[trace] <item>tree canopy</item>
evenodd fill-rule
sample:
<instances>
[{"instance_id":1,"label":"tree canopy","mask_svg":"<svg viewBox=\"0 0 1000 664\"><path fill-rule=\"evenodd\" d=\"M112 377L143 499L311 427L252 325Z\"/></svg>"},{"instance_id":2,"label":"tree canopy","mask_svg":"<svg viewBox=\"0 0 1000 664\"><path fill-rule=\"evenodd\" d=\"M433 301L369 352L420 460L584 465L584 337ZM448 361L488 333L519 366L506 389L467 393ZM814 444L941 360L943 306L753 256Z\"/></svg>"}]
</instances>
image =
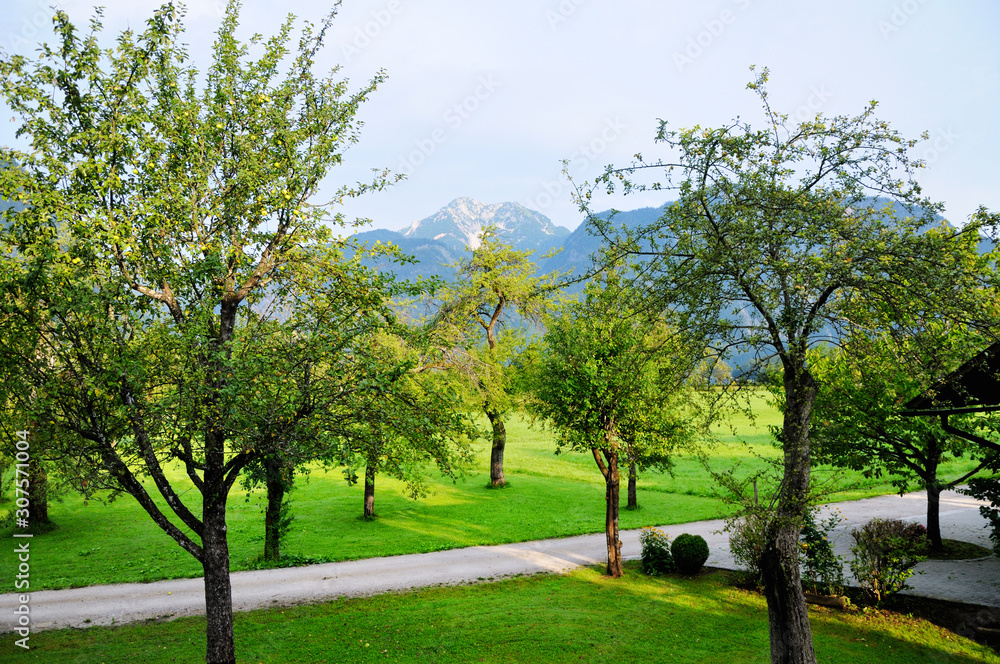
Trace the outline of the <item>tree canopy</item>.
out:
<instances>
[{"instance_id":1,"label":"tree canopy","mask_svg":"<svg viewBox=\"0 0 1000 664\"><path fill-rule=\"evenodd\" d=\"M344 424L334 456L335 460L343 464L349 483L357 481L357 468L364 467L364 518L374 518L375 475L385 473L404 482L411 497L415 499L426 494L426 465L433 463L443 475L454 478L460 475L471 462L470 441L481 434L463 407L461 393L445 374L426 370L420 363L417 335L411 334L406 337L381 333L373 336L370 342L371 354L388 368L403 367L399 375L379 389L359 394L351 403L351 416Z\"/></svg>"},{"instance_id":2,"label":"tree canopy","mask_svg":"<svg viewBox=\"0 0 1000 664\"><path fill-rule=\"evenodd\" d=\"M362 268L359 252L347 252L335 228L348 226L335 207L339 200L386 184L383 173L370 183L338 188L328 200L319 199L324 179L358 137L357 109L385 78L381 72L353 93L333 72L317 75L313 64L334 14L316 27L305 23L296 47L290 47L295 20L290 16L271 38L237 39L240 3L229 2L214 42L211 66L201 74L188 62L180 8L170 3L159 8L141 31L124 30L110 46L102 45L100 10L82 35L63 10L54 15L55 44L44 44L36 57L0 55L0 94L20 120L18 135L29 142L30 150L0 149L0 195L18 204L5 210L0 243L0 333L6 351L0 361L4 386L31 420L49 422L64 453L97 472L105 485L131 494L166 533L202 563L205 572L208 662L234 662L226 507L229 490L247 465L287 451L335 420L345 392L369 390L383 379L351 373L366 366L358 340L395 323L389 299L413 288ZM169 480L164 466L180 462L196 492L183 492ZM161 495L163 508L149 495L148 485Z\"/></svg>"},{"instance_id":3,"label":"tree canopy","mask_svg":"<svg viewBox=\"0 0 1000 664\"><path fill-rule=\"evenodd\" d=\"M781 433L783 476L761 561L769 610L772 662L814 662L808 618L800 584L797 546L799 529L808 504L812 456L809 433L817 387L806 353L815 344L833 339L877 315L905 327L934 316L973 322L987 318L978 294L988 281L975 249L982 229L993 224L992 216L981 210L960 230L937 223L935 215L942 207L923 196L915 175L922 164L909 155L917 141L904 138L876 115L875 101L856 116L823 117L794 123L770 106L766 68L747 86L759 97L764 117L759 128L740 118L720 127L673 130L662 120L655 139L672 154L652 161L640 156L628 167L609 167L593 186L580 188L581 205L586 211L594 192L676 191L678 197L655 223L634 229L616 228L614 219L590 215L589 223L607 242L611 262L637 256L644 258L638 279L649 291L651 307L676 311L680 328L710 339L721 357L743 350L747 359L736 374L753 373L774 358L783 368L784 413Z\"/></svg>"},{"instance_id":4,"label":"tree canopy","mask_svg":"<svg viewBox=\"0 0 1000 664\"><path fill-rule=\"evenodd\" d=\"M439 294L439 309L432 323L437 338L440 363L455 372L473 392L491 424L493 435L491 454L491 486L504 486L503 460L506 443L505 415L511 406L511 366L526 340L526 326L540 319L549 298L556 289L558 275L537 276L537 266L531 259L534 252L517 250L502 241L495 227L486 227L470 257L461 259L457 265L457 280Z\"/></svg>"},{"instance_id":5,"label":"tree canopy","mask_svg":"<svg viewBox=\"0 0 1000 664\"><path fill-rule=\"evenodd\" d=\"M560 315L548 317L547 329L529 380L534 395L527 405L532 413L552 425L561 446L592 454L606 484L606 530L608 549L607 573L614 577L622 574L618 526L620 461L634 461L642 465L669 469L673 450L691 441L696 433L696 400L686 385L705 349L700 344L680 338L661 316L647 316L644 311L628 304L636 298L616 272L586 286L584 301L568 305Z\"/></svg>"},{"instance_id":6,"label":"tree canopy","mask_svg":"<svg viewBox=\"0 0 1000 664\"><path fill-rule=\"evenodd\" d=\"M811 363L820 386L815 405L812 435L818 460L861 471L868 476L888 475L900 492L906 491L916 478L928 494L927 531L931 545L939 550L942 545L938 507L940 492L963 483L990 463L990 455L976 445L947 433L935 419L902 416L906 401L926 389L928 380L954 366L956 360L982 344L982 337L957 329L936 331L925 329L918 338L874 332L866 334L857 331L848 339L842 340L843 349L814 356ZM967 456L980 459L980 464L967 473L948 481L938 478L938 467L949 457Z\"/></svg>"}]
</instances>

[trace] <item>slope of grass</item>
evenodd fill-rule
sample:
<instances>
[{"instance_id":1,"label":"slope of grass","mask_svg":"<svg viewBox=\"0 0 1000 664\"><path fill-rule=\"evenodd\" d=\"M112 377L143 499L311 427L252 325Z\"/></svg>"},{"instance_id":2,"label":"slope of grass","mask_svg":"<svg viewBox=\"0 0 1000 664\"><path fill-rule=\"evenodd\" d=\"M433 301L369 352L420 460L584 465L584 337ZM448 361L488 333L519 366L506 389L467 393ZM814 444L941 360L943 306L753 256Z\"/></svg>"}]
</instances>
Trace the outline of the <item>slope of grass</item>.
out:
<instances>
[{"instance_id":1,"label":"slope of grass","mask_svg":"<svg viewBox=\"0 0 1000 664\"><path fill-rule=\"evenodd\" d=\"M282 550L286 555L315 560L343 560L574 535L603 530L604 482L589 455L573 453L556 454L552 434L513 416L509 422L505 473L511 486L503 490L488 490L489 445L484 441L477 446L477 471L455 481L437 479L430 482L431 495L416 501L407 498L401 482L379 477L376 484L376 521L361 521L362 486L348 487L340 470L315 468L307 478L300 478L292 495L295 520ZM154 525L142 509L127 495L108 505L69 494L49 507L58 529L35 537L32 546L32 585L34 590L104 583L143 581L200 575L200 565ZM733 512L700 461L692 456L679 455L672 475L652 471L641 473L639 484L640 511L621 510L621 528L634 528L716 518ZM753 405L760 414L755 422L734 414L731 428L718 428L718 443L709 453L710 464L718 470L738 465L737 474L745 477L766 467L768 458L777 457L766 427L780 422L780 417L760 400ZM231 495L228 522L233 570L253 565L263 546L263 491L248 494L236 487ZM851 491L832 495L831 500L893 492L890 485L847 472L839 478L840 486L854 485ZM200 512L199 496L178 468L170 476L196 514ZM13 579L17 556L0 554L0 576ZM960 472L969 462L945 465L943 474ZM818 468L817 477L831 472Z\"/></svg>"},{"instance_id":2,"label":"slope of grass","mask_svg":"<svg viewBox=\"0 0 1000 664\"><path fill-rule=\"evenodd\" d=\"M240 662L280 663L459 662L632 662L765 663L769 661L767 610L762 596L728 586L719 572L695 578L652 578L641 574L635 564L628 564L623 579L608 579L597 568L584 568L565 575L546 575L471 586L440 588L236 615L237 654ZM816 653L819 662L1000 664L1000 658L986 648L917 619L887 613L847 614L812 608L811 617ZM31 637L32 650L20 659L81 664L143 662L149 664L198 661L204 655L204 618L188 618L166 623L39 633Z\"/></svg>"}]
</instances>

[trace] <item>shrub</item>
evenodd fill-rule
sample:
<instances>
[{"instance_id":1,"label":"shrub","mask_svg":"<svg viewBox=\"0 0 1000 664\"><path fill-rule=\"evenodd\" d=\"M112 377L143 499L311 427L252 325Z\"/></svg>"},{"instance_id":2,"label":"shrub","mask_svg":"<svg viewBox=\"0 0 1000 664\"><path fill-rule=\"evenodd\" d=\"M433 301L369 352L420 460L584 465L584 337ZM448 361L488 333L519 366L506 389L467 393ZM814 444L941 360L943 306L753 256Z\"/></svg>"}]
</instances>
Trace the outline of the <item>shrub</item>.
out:
<instances>
[{"instance_id":1,"label":"shrub","mask_svg":"<svg viewBox=\"0 0 1000 664\"><path fill-rule=\"evenodd\" d=\"M926 529L899 520L875 518L860 529L854 529L850 532L856 543L851 548L854 558L849 565L863 590L878 602L906 587L906 581L913 573L913 568L924 559L920 554L926 543Z\"/></svg>"},{"instance_id":2,"label":"shrub","mask_svg":"<svg viewBox=\"0 0 1000 664\"><path fill-rule=\"evenodd\" d=\"M927 533L927 529L923 524L913 522L907 523L903 531L903 539L911 543L915 550L919 553L923 553L928 544Z\"/></svg>"},{"instance_id":3,"label":"shrub","mask_svg":"<svg viewBox=\"0 0 1000 664\"><path fill-rule=\"evenodd\" d=\"M748 512L727 522L725 530L729 532L729 539L730 549L735 563L744 570L750 581L758 585L762 585L762 573L760 567L760 560L764 549L767 520L766 514L762 511L758 510Z\"/></svg>"},{"instance_id":4,"label":"shrub","mask_svg":"<svg viewBox=\"0 0 1000 664\"><path fill-rule=\"evenodd\" d=\"M702 567L709 556L709 548L704 538L698 535L693 535L685 533L677 537L671 546L671 551L677 570L684 574L696 574Z\"/></svg>"},{"instance_id":5,"label":"shrub","mask_svg":"<svg viewBox=\"0 0 1000 664\"><path fill-rule=\"evenodd\" d=\"M656 528L644 528L640 533L640 541L642 546L641 561L642 570L647 574L652 575L666 574L675 570L674 559L672 555L669 536Z\"/></svg>"},{"instance_id":6,"label":"shrub","mask_svg":"<svg viewBox=\"0 0 1000 664\"><path fill-rule=\"evenodd\" d=\"M802 578L803 588L817 594L836 595L842 592L844 584L843 559L834 553L829 537L830 533L843 518L836 512L828 518L817 523L815 518L818 510L814 509L808 510L800 535L801 557L803 571Z\"/></svg>"}]
</instances>

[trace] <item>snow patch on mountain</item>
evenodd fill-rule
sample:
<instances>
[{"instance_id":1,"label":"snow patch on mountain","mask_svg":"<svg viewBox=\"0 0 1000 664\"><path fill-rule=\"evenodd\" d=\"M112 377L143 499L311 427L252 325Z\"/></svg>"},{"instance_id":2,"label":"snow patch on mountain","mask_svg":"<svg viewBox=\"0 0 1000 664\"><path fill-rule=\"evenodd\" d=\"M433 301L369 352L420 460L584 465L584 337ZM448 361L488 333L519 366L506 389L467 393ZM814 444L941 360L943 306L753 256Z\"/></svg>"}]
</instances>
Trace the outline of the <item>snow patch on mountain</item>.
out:
<instances>
[{"instance_id":1,"label":"snow patch on mountain","mask_svg":"<svg viewBox=\"0 0 1000 664\"><path fill-rule=\"evenodd\" d=\"M571 232L564 227L554 225L545 215L513 202L485 204L468 197L459 197L430 216L414 222L401 232L407 238L434 238L456 250L475 249L480 246L483 229L488 226L495 226L500 237L517 249L534 249L544 252L560 244Z\"/></svg>"}]
</instances>

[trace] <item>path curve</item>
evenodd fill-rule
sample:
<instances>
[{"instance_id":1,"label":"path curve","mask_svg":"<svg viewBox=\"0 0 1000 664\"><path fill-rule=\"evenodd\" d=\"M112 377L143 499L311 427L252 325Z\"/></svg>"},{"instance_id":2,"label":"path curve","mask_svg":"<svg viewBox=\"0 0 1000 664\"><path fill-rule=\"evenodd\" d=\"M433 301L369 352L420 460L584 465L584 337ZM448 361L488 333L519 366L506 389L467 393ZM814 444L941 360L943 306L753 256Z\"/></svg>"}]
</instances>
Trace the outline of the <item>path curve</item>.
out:
<instances>
[{"instance_id":1,"label":"path curve","mask_svg":"<svg viewBox=\"0 0 1000 664\"><path fill-rule=\"evenodd\" d=\"M460 549L270 570L236 572L232 574L233 606L238 611L322 601L344 596L361 596L445 584L468 583L520 574L557 573L607 560L603 533L575 537ZM119 584L30 593L31 632L55 628L118 624L155 619L205 614L203 579L195 578L143 583ZM968 561L929 561L917 566L920 573L912 579L910 594L1000 608L1000 558L994 556ZM834 550L842 556L850 550L849 530L877 516L925 522L926 496L922 491L899 496L894 495L825 505L823 515L835 509L846 519L835 532ZM990 546L984 520L977 510L981 502L954 492L944 492L941 499L942 537ZM711 547L707 565L735 570L721 519L661 527L673 538L684 532L702 535ZM0 632L13 631L20 597L15 593L0 595ZM622 554L627 558L640 557L639 530L621 531Z\"/></svg>"}]
</instances>

